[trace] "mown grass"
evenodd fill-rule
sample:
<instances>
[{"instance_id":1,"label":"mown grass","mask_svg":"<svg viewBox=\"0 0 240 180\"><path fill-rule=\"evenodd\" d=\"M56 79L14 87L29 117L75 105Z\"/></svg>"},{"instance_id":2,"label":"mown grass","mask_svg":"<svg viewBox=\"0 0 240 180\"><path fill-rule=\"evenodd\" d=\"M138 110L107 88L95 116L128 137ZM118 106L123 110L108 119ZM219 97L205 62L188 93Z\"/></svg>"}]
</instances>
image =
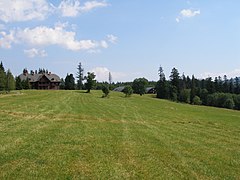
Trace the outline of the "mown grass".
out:
<instances>
[{"instance_id":1,"label":"mown grass","mask_svg":"<svg viewBox=\"0 0 240 180\"><path fill-rule=\"evenodd\" d=\"M135 95L130 98L125 98L123 94L112 92L109 98L102 98L102 92L98 91L87 94L82 91L24 91L20 93L5 95L0 95L0 179L240 179L240 112L236 111L175 103L154 98L150 94L142 97Z\"/></svg>"}]
</instances>

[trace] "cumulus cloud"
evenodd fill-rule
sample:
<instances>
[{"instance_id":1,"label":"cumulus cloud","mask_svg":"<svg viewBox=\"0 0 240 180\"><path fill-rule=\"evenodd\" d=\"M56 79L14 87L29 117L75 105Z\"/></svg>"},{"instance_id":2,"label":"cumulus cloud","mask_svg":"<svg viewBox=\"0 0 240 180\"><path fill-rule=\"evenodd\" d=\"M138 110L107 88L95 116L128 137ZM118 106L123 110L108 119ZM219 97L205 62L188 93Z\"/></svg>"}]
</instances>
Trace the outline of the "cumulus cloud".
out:
<instances>
[{"instance_id":1,"label":"cumulus cloud","mask_svg":"<svg viewBox=\"0 0 240 180\"><path fill-rule=\"evenodd\" d=\"M24 50L24 52L27 56L31 58L38 57L43 57L47 56L47 54L45 50L43 50L32 48L33 49Z\"/></svg>"},{"instance_id":2,"label":"cumulus cloud","mask_svg":"<svg viewBox=\"0 0 240 180\"><path fill-rule=\"evenodd\" d=\"M15 41L14 35L14 31L12 29L8 34L5 32L4 31L0 32L0 46L1 48L5 48L7 49L11 48L11 44Z\"/></svg>"},{"instance_id":3,"label":"cumulus cloud","mask_svg":"<svg viewBox=\"0 0 240 180\"><path fill-rule=\"evenodd\" d=\"M60 46L66 49L74 51L84 50L88 50L102 48L108 48L108 42L105 40L95 41L97 40L78 40L76 37L76 33L72 31L67 31L65 27L65 24L61 24L57 23L53 28L44 26L40 26L30 29L32 28L19 29L11 30L9 34L5 32L0 32L0 47L9 48L11 48L11 44L14 43L22 44L23 43L30 45L34 47L39 46L46 46L55 45Z\"/></svg>"},{"instance_id":4,"label":"cumulus cloud","mask_svg":"<svg viewBox=\"0 0 240 180\"><path fill-rule=\"evenodd\" d=\"M80 3L80 0L62 0L58 6L56 7L54 6L46 0L1 0L0 3L0 21L2 21L6 23L13 22L20 22L34 20L42 20L46 19L48 15L52 14L56 14L60 12L63 17L74 17L80 14L91 11L92 10L100 7L104 7L108 6L108 3L104 1L88 1L84 3Z\"/></svg>"},{"instance_id":5,"label":"cumulus cloud","mask_svg":"<svg viewBox=\"0 0 240 180\"><path fill-rule=\"evenodd\" d=\"M45 0L1 0L0 3L0 20L6 23L11 22L16 22L34 20L42 20L46 18L50 11L51 13L52 9L52 8L50 4Z\"/></svg>"},{"instance_id":6,"label":"cumulus cloud","mask_svg":"<svg viewBox=\"0 0 240 180\"><path fill-rule=\"evenodd\" d=\"M113 72L108 69L109 68L103 67L97 67L93 69L89 72L94 72L96 76L96 79L99 81L108 81L109 77L109 73L110 71L113 79L113 81L121 81L122 78L127 77L127 74L120 72Z\"/></svg>"},{"instance_id":7,"label":"cumulus cloud","mask_svg":"<svg viewBox=\"0 0 240 180\"><path fill-rule=\"evenodd\" d=\"M176 19L177 22L180 22L181 19L189 18L194 17L198 15L200 15L201 11L200 13L200 10L185 9L184 9L180 11L179 15Z\"/></svg>"},{"instance_id":8,"label":"cumulus cloud","mask_svg":"<svg viewBox=\"0 0 240 180\"><path fill-rule=\"evenodd\" d=\"M115 36L111 34L112 35L107 35L108 41L114 44L117 42L118 38Z\"/></svg>"},{"instance_id":9,"label":"cumulus cloud","mask_svg":"<svg viewBox=\"0 0 240 180\"><path fill-rule=\"evenodd\" d=\"M91 11L93 9L101 7L105 7L109 5L104 1L100 2L96 1L88 1L81 5L80 0L64 0L59 4L58 8L60 11L63 17L73 17L77 16L82 13Z\"/></svg>"}]
</instances>

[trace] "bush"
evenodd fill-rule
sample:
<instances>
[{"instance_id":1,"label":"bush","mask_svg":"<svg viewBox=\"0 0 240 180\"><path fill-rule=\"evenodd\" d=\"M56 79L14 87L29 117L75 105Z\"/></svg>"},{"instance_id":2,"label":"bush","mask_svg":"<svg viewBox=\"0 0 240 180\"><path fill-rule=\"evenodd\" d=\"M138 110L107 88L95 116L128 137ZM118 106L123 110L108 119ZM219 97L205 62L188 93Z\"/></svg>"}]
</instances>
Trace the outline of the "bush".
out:
<instances>
[{"instance_id":1,"label":"bush","mask_svg":"<svg viewBox=\"0 0 240 180\"><path fill-rule=\"evenodd\" d=\"M179 97L179 101L182 102L186 103L190 103L190 90L188 89L184 89L180 92Z\"/></svg>"},{"instance_id":2,"label":"bush","mask_svg":"<svg viewBox=\"0 0 240 180\"><path fill-rule=\"evenodd\" d=\"M234 109L235 104L234 103L233 98L230 98L226 99L226 100L223 105L224 108L233 109Z\"/></svg>"},{"instance_id":3,"label":"bush","mask_svg":"<svg viewBox=\"0 0 240 180\"><path fill-rule=\"evenodd\" d=\"M103 97L107 97L109 95L110 91L108 86L107 85L103 85L102 88L102 92L104 93Z\"/></svg>"},{"instance_id":4,"label":"bush","mask_svg":"<svg viewBox=\"0 0 240 180\"><path fill-rule=\"evenodd\" d=\"M199 98L201 97L195 96L193 99L193 100L192 104L195 105L201 105L202 103L201 99Z\"/></svg>"},{"instance_id":5,"label":"bush","mask_svg":"<svg viewBox=\"0 0 240 180\"><path fill-rule=\"evenodd\" d=\"M235 109L240 110L240 95L234 95L233 98L235 106Z\"/></svg>"},{"instance_id":6,"label":"bush","mask_svg":"<svg viewBox=\"0 0 240 180\"><path fill-rule=\"evenodd\" d=\"M129 85L125 86L125 88L123 89L123 93L124 93L126 97L130 97L133 93L133 90L131 86Z\"/></svg>"}]
</instances>

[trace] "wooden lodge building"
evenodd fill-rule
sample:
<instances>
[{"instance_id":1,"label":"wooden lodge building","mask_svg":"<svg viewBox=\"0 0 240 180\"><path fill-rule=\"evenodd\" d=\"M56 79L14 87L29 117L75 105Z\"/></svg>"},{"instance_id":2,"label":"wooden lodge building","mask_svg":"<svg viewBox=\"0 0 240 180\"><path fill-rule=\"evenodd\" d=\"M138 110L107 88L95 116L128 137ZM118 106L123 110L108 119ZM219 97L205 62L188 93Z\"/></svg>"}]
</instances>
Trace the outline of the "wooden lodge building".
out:
<instances>
[{"instance_id":1,"label":"wooden lodge building","mask_svg":"<svg viewBox=\"0 0 240 180\"><path fill-rule=\"evenodd\" d=\"M31 88L33 89L44 90L58 90L61 81L59 76L50 72L43 72L39 73L32 71L29 74L28 71L25 69L24 69L22 74L19 76L22 82L23 81L28 79L29 83L31 84Z\"/></svg>"}]
</instances>

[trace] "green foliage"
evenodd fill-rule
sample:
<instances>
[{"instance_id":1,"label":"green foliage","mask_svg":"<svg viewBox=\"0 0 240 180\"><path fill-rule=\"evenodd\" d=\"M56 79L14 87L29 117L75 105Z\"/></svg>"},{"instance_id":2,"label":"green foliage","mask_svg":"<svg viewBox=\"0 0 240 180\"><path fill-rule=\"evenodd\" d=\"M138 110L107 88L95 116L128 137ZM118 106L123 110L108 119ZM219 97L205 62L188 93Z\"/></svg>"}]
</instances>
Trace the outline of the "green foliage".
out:
<instances>
[{"instance_id":1,"label":"green foliage","mask_svg":"<svg viewBox=\"0 0 240 180\"><path fill-rule=\"evenodd\" d=\"M126 97L130 97L133 93L133 90L131 86L129 85L125 86L125 88L123 89L123 93L124 93Z\"/></svg>"},{"instance_id":2,"label":"green foliage","mask_svg":"<svg viewBox=\"0 0 240 180\"><path fill-rule=\"evenodd\" d=\"M75 88L75 79L73 75L73 74L68 75L68 73L65 79L65 90L74 90Z\"/></svg>"},{"instance_id":3,"label":"green foliage","mask_svg":"<svg viewBox=\"0 0 240 180\"><path fill-rule=\"evenodd\" d=\"M190 90L188 89L185 89L181 90L181 91L179 95L179 101L182 102L186 103L190 103Z\"/></svg>"},{"instance_id":4,"label":"green foliage","mask_svg":"<svg viewBox=\"0 0 240 180\"><path fill-rule=\"evenodd\" d=\"M27 90L30 89L31 89L31 85L28 79L22 81L22 85L23 89Z\"/></svg>"},{"instance_id":5,"label":"green foliage","mask_svg":"<svg viewBox=\"0 0 240 180\"><path fill-rule=\"evenodd\" d=\"M63 78L62 77L60 83L59 88L63 90L64 88L65 90L65 82Z\"/></svg>"},{"instance_id":6,"label":"green foliage","mask_svg":"<svg viewBox=\"0 0 240 180\"><path fill-rule=\"evenodd\" d=\"M226 108L230 109L234 109L235 106L235 102L234 104L233 98L227 98L224 102L223 107Z\"/></svg>"},{"instance_id":7,"label":"green foliage","mask_svg":"<svg viewBox=\"0 0 240 180\"><path fill-rule=\"evenodd\" d=\"M6 88L6 73L2 63L1 61L0 66L0 91L4 91Z\"/></svg>"},{"instance_id":8,"label":"green foliage","mask_svg":"<svg viewBox=\"0 0 240 180\"><path fill-rule=\"evenodd\" d=\"M201 105L202 103L202 102L199 96L195 96L193 99L192 104L195 105Z\"/></svg>"},{"instance_id":9,"label":"green foliage","mask_svg":"<svg viewBox=\"0 0 240 180\"><path fill-rule=\"evenodd\" d=\"M178 70L175 68L173 68L170 76L170 80L172 87L176 88L178 94L179 90L179 86L180 78Z\"/></svg>"},{"instance_id":10,"label":"green foliage","mask_svg":"<svg viewBox=\"0 0 240 180\"><path fill-rule=\"evenodd\" d=\"M109 86L105 85L103 85L102 88L102 92L104 93L103 97L108 97L109 93L110 93Z\"/></svg>"},{"instance_id":11,"label":"green foliage","mask_svg":"<svg viewBox=\"0 0 240 180\"><path fill-rule=\"evenodd\" d=\"M96 84L96 80L94 80L96 76L93 72L91 73L92 72L88 72L88 74L85 78L87 81L85 85L87 90L87 93L90 93L90 89L91 91L92 87L93 89Z\"/></svg>"},{"instance_id":12,"label":"green foliage","mask_svg":"<svg viewBox=\"0 0 240 180\"><path fill-rule=\"evenodd\" d=\"M77 89L79 90L83 89L83 81L84 79L83 74L84 70L82 66L81 61L78 65L77 70L77 78L76 76L77 80Z\"/></svg>"},{"instance_id":13,"label":"green foliage","mask_svg":"<svg viewBox=\"0 0 240 180\"><path fill-rule=\"evenodd\" d=\"M22 90L23 88L22 82L19 76L18 75L15 79L16 84L15 87L16 85L16 90Z\"/></svg>"},{"instance_id":14,"label":"green foliage","mask_svg":"<svg viewBox=\"0 0 240 180\"><path fill-rule=\"evenodd\" d=\"M134 93L139 94L142 96L142 95L146 93L146 87L148 84L148 80L144 78L138 78L134 80L133 83L132 88Z\"/></svg>"},{"instance_id":15,"label":"green foliage","mask_svg":"<svg viewBox=\"0 0 240 180\"><path fill-rule=\"evenodd\" d=\"M6 89L8 92L12 90L15 90L16 88L15 80L14 77L10 71L9 69L6 74Z\"/></svg>"}]
</instances>

